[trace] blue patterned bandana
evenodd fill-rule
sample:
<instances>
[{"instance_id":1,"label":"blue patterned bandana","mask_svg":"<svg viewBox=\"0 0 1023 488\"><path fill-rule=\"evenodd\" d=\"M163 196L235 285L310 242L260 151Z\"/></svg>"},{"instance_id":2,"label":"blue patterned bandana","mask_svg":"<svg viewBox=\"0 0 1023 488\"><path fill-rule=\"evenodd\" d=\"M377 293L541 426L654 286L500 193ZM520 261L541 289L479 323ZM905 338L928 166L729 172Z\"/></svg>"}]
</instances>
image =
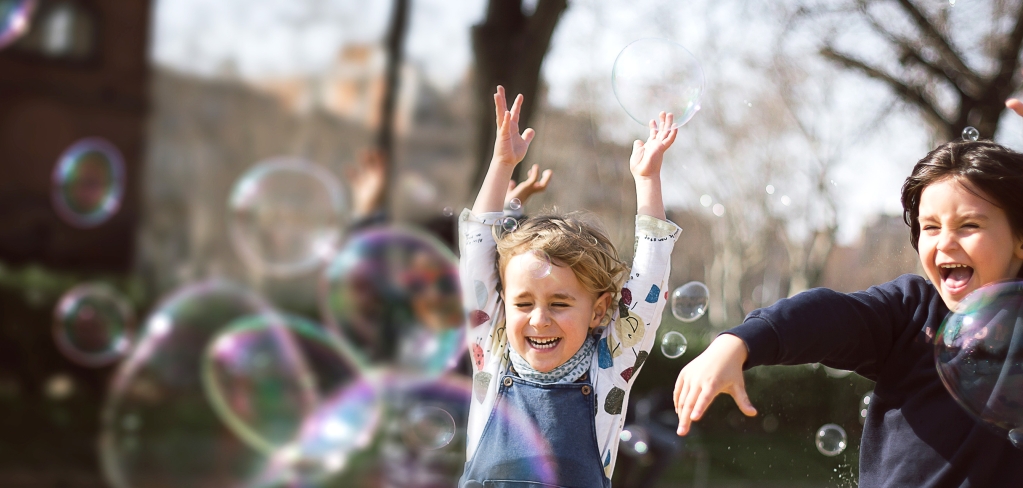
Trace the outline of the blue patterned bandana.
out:
<instances>
[{"instance_id":1,"label":"blue patterned bandana","mask_svg":"<svg viewBox=\"0 0 1023 488\"><path fill-rule=\"evenodd\" d=\"M516 373L523 378L540 384L567 383L573 383L589 370L596 347L597 341L596 336L590 335L575 354L563 364L550 371L545 373L537 371L530 366L528 362L517 353L514 349L509 347L509 356Z\"/></svg>"}]
</instances>

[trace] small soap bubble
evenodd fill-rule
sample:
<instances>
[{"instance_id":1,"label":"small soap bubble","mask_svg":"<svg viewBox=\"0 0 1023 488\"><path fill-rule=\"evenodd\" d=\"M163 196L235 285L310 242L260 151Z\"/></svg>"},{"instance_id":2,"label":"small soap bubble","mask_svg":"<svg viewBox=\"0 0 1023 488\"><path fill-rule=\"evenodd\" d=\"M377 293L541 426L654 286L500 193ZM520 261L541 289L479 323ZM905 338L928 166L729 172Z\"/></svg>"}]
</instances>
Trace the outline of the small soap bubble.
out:
<instances>
[{"instance_id":1,"label":"small soap bubble","mask_svg":"<svg viewBox=\"0 0 1023 488\"><path fill-rule=\"evenodd\" d=\"M29 29L31 18L36 7L37 0L4 0L0 2L0 49L1 49L13 43L26 33Z\"/></svg>"},{"instance_id":2,"label":"small soap bubble","mask_svg":"<svg viewBox=\"0 0 1023 488\"><path fill-rule=\"evenodd\" d=\"M674 359L679 357L685 353L688 344L686 339L680 332L674 331L669 331L662 336L661 343L661 350L663 355L668 358Z\"/></svg>"},{"instance_id":3,"label":"small soap bubble","mask_svg":"<svg viewBox=\"0 0 1023 488\"><path fill-rule=\"evenodd\" d=\"M820 453L830 457L835 456L842 453L847 446L847 436L845 430L837 424L829 423L819 428L817 431L815 442L817 448Z\"/></svg>"},{"instance_id":4,"label":"small soap bubble","mask_svg":"<svg viewBox=\"0 0 1023 488\"><path fill-rule=\"evenodd\" d=\"M704 75L698 60L682 45L666 39L644 38L630 43L618 55L612 68L612 88L616 98L628 115L643 126L647 126L651 120L656 119L661 111L674 113L674 127L680 127L690 120L696 112L704 86Z\"/></svg>"},{"instance_id":5,"label":"small soap bubble","mask_svg":"<svg viewBox=\"0 0 1023 488\"><path fill-rule=\"evenodd\" d=\"M775 187L772 185L768 184L765 189L767 194L774 194L775 191Z\"/></svg>"},{"instance_id":6,"label":"small soap bubble","mask_svg":"<svg viewBox=\"0 0 1023 488\"><path fill-rule=\"evenodd\" d=\"M873 391L870 391L863 396L860 401L859 408L859 412L860 422L863 423L867 415L869 405L872 399Z\"/></svg>"},{"instance_id":7,"label":"small soap bubble","mask_svg":"<svg viewBox=\"0 0 1023 488\"><path fill-rule=\"evenodd\" d=\"M100 138L86 138L76 142L62 153L54 169L52 176L52 199L55 210L64 221L77 227L88 228L97 226L110 219L119 209L124 194L125 182L125 167L122 155L114 145Z\"/></svg>"},{"instance_id":8,"label":"small soap bubble","mask_svg":"<svg viewBox=\"0 0 1023 488\"><path fill-rule=\"evenodd\" d=\"M780 200L783 205L788 206L791 204L791 199L788 195L785 195L781 196Z\"/></svg>"},{"instance_id":9,"label":"small soap bubble","mask_svg":"<svg viewBox=\"0 0 1023 488\"><path fill-rule=\"evenodd\" d=\"M410 447L428 450L435 450L447 446L455 436L456 430L455 422L451 414L443 408L426 405L417 405L410 409L405 417L405 438Z\"/></svg>"},{"instance_id":10,"label":"small soap bubble","mask_svg":"<svg viewBox=\"0 0 1023 488\"><path fill-rule=\"evenodd\" d=\"M123 357L128 351L133 341L134 333L134 314L128 301L115 290L103 284L93 283L76 286L64 294L54 310L54 337L59 350L70 360L81 365L97 367L107 365Z\"/></svg>"},{"instance_id":11,"label":"small soap bubble","mask_svg":"<svg viewBox=\"0 0 1023 488\"><path fill-rule=\"evenodd\" d=\"M675 289L672 294L671 305L672 312L675 317L681 321L686 322L691 322L695 321L704 315L707 309L709 298L709 289L703 283L696 281L691 281Z\"/></svg>"},{"instance_id":12,"label":"small soap bubble","mask_svg":"<svg viewBox=\"0 0 1023 488\"><path fill-rule=\"evenodd\" d=\"M518 198L514 198L510 200L509 204L509 208L512 210L518 210L522 208L522 204L520 200Z\"/></svg>"},{"instance_id":13,"label":"small soap bubble","mask_svg":"<svg viewBox=\"0 0 1023 488\"><path fill-rule=\"evenodd\" d=\"M746 100L744 100L743 103L748 107L752 107L752 103L750 101Z\"/></svg>"},{"instance_id":14,"label":"small soap bubble","mask_svg":"<svg viewBox=\"0 0 1023 488\"><path fill-rule=\"evenodd\" d=\"M712 211L714 215L720 217L724 215L725 211L725 207L721 204L714 204L712 208Z\"/></svg>"},{"instance_id":15,"label":"small soap bubble","mask_svg":"<svg viewBox=\"0 0 1023 488\"><path fill-rule=\"evenodd\" d=\"M706 207L710 207L710 206L713 202L713 200L711 196L705 194L700 197L700 202L702 206Z\"/></svg>"},{"instance_id":16,"label":"small soap bubble","mask_svg":"<svg viewBox=\"0 0 1023 488\"><path fill-rule=\"evenodd\" d=\"M511 217L505 217L500 220L500 225L502 229L506 232L514 232L518 227L518 222L515 218Z\"/></svg>"},{"instance_id":17,"label":"small soap bubble","mask_svg":"<svg viewBox=\"0 0 1023 488\"><path fill-rule=\"evenodd\" d=\"M639 425L633 424L625 427L621 432L619 436L620 439L619 450L627 455L631 457L641 457L649 451L649 435L646 429Z\"/></svg>"},{"instance_id":18,"label":"small soap bubble","mask_svg":"<svg viewBox=\"0 0 1023 488\"><path fill-rule=\"evenodd\" d=\"M954 7L955 5L956 0L949 0L949 3L951 7Z\"/></svg>"},{"instance_id":19,"label":"small soap bubble","mask_svg":"<svg viewBox=\"0 0 1023 488\"><path fill-rule=\"evenodd\" d=\"M448 206L443 208L442 213L445 217L452 217L454 214L454 210L452 207Z\"/></svg>"},{"instance_id":20,"label":"small soap bubble","mask_svg":"<svg viewBox=\"0 0 1023 488\"><path fill-rule=\"evenodd\" d=\"M978 130L971 126L965 128L962 132L962 139L965 141L972 141L974 142L978 140L980 135Z\"/></svg>"},{"instance_id":21,"label":"small soap bubble","mask_svg":"<svg viewBox=\"0 0 1023 488\"><path fill-rule=\"evenodd\" d=\"M545 251L539 249L535 249L530 252L535 259L536 260L530 262L528 270L532 278L537 279L545 278L551 274L552 268L553 265L549 256Z\"/></svg>"}]
</instances>

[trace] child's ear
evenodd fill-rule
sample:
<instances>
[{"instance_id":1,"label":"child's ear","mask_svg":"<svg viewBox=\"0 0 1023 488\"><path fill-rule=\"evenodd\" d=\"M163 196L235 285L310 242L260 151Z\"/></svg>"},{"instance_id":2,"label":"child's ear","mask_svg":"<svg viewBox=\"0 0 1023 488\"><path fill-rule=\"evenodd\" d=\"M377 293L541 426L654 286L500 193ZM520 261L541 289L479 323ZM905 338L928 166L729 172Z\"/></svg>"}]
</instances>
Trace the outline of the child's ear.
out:
<instances>
[{"instance_id":1,"label":"child's ear","mask_svg":"<svg viewBox=\"0 0 1023 488\"><path fill-rule=\"evenodd\" d=\"M594 305L593 314L589 328L592 329L600 325L603 321L610 307L611 303L612 297L610 292L603 292L597 299Z\"/></svg>"}]
</instances>

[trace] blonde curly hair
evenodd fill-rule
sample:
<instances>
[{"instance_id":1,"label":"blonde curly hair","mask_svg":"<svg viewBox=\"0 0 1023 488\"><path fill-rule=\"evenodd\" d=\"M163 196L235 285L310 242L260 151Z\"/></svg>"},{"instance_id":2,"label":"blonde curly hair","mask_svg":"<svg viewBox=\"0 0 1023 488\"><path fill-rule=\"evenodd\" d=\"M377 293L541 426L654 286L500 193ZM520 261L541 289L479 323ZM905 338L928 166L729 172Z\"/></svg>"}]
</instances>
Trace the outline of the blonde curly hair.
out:
<instances>
[{"instance_id":1,"label":"blonde curly hair","mask_svg":"<svg viewBox=\"0 0 1023 488\"><path fill-rule=\"evenodd\" d=\"M612 296L612 307L617 306L618 296L629 268L619 258L618 253L601 224L595 219L585 218L583 213L557 214L554 210L550 212L521 220L515 230L496 237L498 256L498 271L503 281L505 267L514 256L535 250L542 251L550 257L552 264L569 267L584 288L598 296L608 291ZM494 230L499 233L499 226Z\"/></svg>"}]
</instances>

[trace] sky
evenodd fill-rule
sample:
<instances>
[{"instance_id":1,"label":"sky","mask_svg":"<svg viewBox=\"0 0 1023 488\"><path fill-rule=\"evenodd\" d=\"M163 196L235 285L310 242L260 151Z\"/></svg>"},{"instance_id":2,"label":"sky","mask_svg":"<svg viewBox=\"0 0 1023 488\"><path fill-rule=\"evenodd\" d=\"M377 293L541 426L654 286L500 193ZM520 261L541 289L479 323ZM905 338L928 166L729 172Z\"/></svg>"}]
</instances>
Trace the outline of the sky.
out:
<instances>
[{"instance_id":1,"label":"sky","mask_svg":"<svg viewBox=\"0 0 1023 488\"><path fill-rule=\"evenodd\" d=\"M722 2L695 0L689 2L573 0L559 23L541 73L549 88L549 104L567 108L588 107L616 121L611 137L625 139L642 136L644 130L616 106L611 88L611 70L616 56L626 44L643 37L665 37L686 46L698 58L706 73L707 92L724 98L719 105L735 111L756 110L755 94L768 88L744 67L742 60L762 57L783 29L777 22L764 20L748 2ZM327 72L340 47L349 42L378 42L386 30L391 2L343 0L156 0L152 55L156 64L207 77L230 70L246 78L305 75ZM839 242L848 244L860 237L861 227L880 213L900 214L899 191L913 164L929 150L928 135L921 121L910 113L899 113L875 122L876 114L893 101L881 86L851 74L835 78L836 93L832 109L817 119L832 137L851 138L832 177L839 196ZM471 62L470 28L485 15L486 0L413 0L405 54L440 90L450 90L462 80ZM665 161L674 168L666 185L681 190L665 192L667 205L697 207L700 195L713 193L713 188L698 188L700 170L687 163L683 149ZM1007 115L996 141L1023 150L1023 120ZM971 22L979 21L963 1L953 13ZM577 88L586 81L596 92L583 96ZM699 112L689 125L702 123ZM535 0L525 2L527 9L535 7ZM688 136L684 126L679 138ZM799 50L798 35L793 43Z\"/></svg>"}]
</instances>

